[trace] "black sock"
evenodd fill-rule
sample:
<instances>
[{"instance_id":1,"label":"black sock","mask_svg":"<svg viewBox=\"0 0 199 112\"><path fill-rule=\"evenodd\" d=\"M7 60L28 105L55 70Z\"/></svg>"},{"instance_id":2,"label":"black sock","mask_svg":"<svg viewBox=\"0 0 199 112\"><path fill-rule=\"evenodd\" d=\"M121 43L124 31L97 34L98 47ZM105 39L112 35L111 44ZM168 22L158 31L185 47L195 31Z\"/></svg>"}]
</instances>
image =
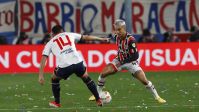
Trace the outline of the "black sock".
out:
<instances>
[{"instance_id":1,"label":"black sock","mask_svg":"<svg viewBox=\"0 0 199 112\"><path fill-rule=\"evenodd\" d=\"M97 101L99 98L100 98L95 84L94 81L92 81L90 77L82 77L82 79L87 86L88 88L92 93L95 97Z\"/></svg>"},{"instance_id":2,"label":"black sock","mask_svg":"<svg viewBox=\"0 0 199 112\"><path fill-rule=\"evenodd\" d=\"M60 82L59 84L60 80L58 79L51 79L52 85L52 89L53 95L55 99L55 102L59 104L60 102Z\"/></svg>"}]
</instances>

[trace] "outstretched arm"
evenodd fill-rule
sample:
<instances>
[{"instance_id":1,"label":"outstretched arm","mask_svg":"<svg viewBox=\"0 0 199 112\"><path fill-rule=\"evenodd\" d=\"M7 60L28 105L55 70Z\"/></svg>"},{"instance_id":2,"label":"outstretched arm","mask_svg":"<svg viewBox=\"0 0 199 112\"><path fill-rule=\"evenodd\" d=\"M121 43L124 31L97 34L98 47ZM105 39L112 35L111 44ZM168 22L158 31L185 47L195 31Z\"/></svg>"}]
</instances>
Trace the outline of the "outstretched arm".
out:
<instances>
[{"instance_id":1,"label":"outstretched arm","mask_svg":"<svg viewBox=\"0 0 199 112\"><path fill-rule=\"evenodd\" d=\"M97 40L102 41L109 42L110 38L101 38L96 36L88 35L82 35L82 39L85 40L89 40L87 41L92 40Z\"/></svg>"},{"instance_id":2,"label":"outstretched arm","mask_svg":"<svg viewBox=\"0 0 199 112\"><path fill-rule=\"evenodd\" d=\"M45 84L44 83L44 69L46 61L48 57L43 55L40 63L39 75L39 79L38 80L41 85Z\"/></svg>"}]
</instances>

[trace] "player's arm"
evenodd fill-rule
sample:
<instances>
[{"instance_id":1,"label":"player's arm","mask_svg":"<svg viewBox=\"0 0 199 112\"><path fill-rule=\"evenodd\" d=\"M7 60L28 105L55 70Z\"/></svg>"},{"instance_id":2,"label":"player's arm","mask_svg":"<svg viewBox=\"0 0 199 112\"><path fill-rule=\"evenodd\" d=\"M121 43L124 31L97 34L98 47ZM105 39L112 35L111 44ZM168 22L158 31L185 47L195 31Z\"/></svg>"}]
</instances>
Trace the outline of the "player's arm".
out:
<instances>
[{"instance_id":1,"label":"player's arm","mask_svg":"<svg viewBox=\"0 0 199 112\"><path fill-rule=\"evenodd\" d=\"M47 59L51 52L51 43L52 45L51 41L46 44L44 49L42 53L42 57L40 63L39 73L39 77L38 81L42 86L44 83L44 69Z\"/></svg>"},{"instance_id":2,"label":"player's arm","mask_svg":"<svg viewBox=\"0 0 199 112\"><path fill-rule=\"evenodd\" d=\"M39 80L38 80L41 85L45 84L44 83L44 70L45 64L47 60L48 56L43 55L41 59L39 73Z\"/></svg>"},{"instance_id":3,"label":"player's arm","mask_svg":"<svg viewBox=\"0 0 199 112\"><path fill-rule=\"evenodd\" d=\"M88 41L92 40L96 40L101 41L109 42L110 38L101 38L96 36L90 35L82 35L81 39L84 40L88 40Z\"/></svg>"}]
</instances>

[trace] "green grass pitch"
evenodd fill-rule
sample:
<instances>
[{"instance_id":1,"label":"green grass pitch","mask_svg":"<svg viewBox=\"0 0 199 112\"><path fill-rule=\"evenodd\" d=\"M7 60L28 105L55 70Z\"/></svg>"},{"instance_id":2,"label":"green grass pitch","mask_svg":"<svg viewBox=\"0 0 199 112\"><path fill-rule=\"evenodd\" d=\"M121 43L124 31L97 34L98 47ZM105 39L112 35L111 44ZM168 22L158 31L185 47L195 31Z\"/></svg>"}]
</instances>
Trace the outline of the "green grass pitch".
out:
<instances>
[{"instance_id":1,"label":"green grass pitch","mask_svg":"<svg viewBox=\"0 0 199 112\"><path fill-rule=\"evenodd\" d=\"M45 74L45 85L42 86L37 82L38 78L38 74L20 74L4 75L0 75L0 111L4 112L70 112L199 112L199 71L188 71L186 72L148 72L147 75L148 79L152 81L160 95L167 100L167 104L160 104L155 101L149 91L147 91L143 85L135 79L128 73L120 72L112 76L109 76L106 81L105 90L107 90L111 93L112 97L111 103L107 104L102 107L97 107L94 101L88 101L88 99L91 94L87 88L81 80L73 74L68 80L61 80L61 100L62 108L52 108L47 105L49 101L53 100L50 83L50 74ZM90 73L90 75L96 83L98 77L98 73Z\"/></svg>"}]
</instances>

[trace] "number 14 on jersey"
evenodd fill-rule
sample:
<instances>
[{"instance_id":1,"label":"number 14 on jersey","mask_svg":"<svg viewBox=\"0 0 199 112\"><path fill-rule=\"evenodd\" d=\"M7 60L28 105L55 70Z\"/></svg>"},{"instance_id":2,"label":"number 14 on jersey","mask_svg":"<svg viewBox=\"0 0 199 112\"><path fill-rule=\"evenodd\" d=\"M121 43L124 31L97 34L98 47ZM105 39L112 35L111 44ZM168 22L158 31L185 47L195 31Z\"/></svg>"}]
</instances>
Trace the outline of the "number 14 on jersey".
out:
<instances>
[{"instance_id":1,"label":"number 14 on jersey","mask_svg":"<svg viewBox=\"0 0 199 112\"><path fill-rule=\"evenodd\" d=\"M71 46L71 42L68 36L66 34L65 38L60 37L55 39L55 40L52 41L57 43L56 44L59 46L60 50L62 50L64 46L68 46L67 45Z\"/></svg>"}]
</instances>

